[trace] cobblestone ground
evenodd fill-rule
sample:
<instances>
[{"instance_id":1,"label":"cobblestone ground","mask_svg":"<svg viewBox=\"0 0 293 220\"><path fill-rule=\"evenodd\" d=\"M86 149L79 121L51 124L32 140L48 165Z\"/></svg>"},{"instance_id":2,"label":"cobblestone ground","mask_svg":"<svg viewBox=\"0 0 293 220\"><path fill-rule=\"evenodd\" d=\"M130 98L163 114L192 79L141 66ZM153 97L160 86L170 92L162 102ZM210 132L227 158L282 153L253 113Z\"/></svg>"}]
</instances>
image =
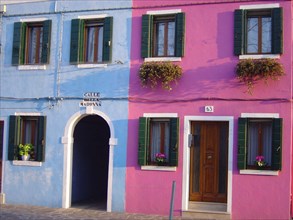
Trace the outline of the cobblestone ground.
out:
<instances>
[{"instance_id":1,"label":"cobblestone ground","mask_svg":"<svg viewBox=\"0 0 293 220\"><path fill-rule=\"evenodd\" d=\"M71 208L67 209L57 208L48 208L44 207L32 206L12 205L2 204L0 207L0 220L27 220L25 219L33 220L49 220L53 219L58 220L92 220L96 219L107 220L128 219L133 220L131 219L138 220L136 219L147 220L167 220L169 216L145 215L138 214L120 213L111 213L103 211L89 209ZM178 220L182 218L179 217L173 217L174 220Z\"/></svg>"}]
</instances>

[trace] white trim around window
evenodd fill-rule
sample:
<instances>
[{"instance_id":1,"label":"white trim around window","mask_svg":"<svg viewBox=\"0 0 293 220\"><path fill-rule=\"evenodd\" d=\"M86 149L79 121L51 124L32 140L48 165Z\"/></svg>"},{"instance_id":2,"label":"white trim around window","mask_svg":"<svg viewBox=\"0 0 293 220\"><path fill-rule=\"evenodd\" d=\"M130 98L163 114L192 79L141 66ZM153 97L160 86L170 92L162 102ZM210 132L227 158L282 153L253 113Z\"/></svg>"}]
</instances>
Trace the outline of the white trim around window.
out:
<instances>
[{"instance_id":1,"label":"white trim around window","mask_svg":"<svg viewBox=\"0 0 293 220\"><path fill-rule=\"evenodd\" d=\"M279 114L277 113L241 113L241 117L244 118L279 118Z\"/></svg>"},{"instance_id":2,"label":"white trim around window","mask_svg":"<svg viewBox=\"0 0 293 220\"><path fill-rule=\"evenodd\" d=\"M279 59L280 57L280 55L278 54L263 54L253 55L249 54L251 55L239 55L239 59L241 60L242 59L262 59L266 58L275 59Z\"/></svg>"},{"instance_id":3,"label":"white trim around window","mask_svg":"<svg viewBox=\"0 0 293 220\"><path fill-rule=\"evenodd\" d=\"M108 14L99 14L97 15L80 15L79 14L78 19L98 19L108 17Z\"/></svg>"},{"instance_id":4,"label":"white trim around window","mask_svg":"<svg viewBox=\"0 0 293 220\"><path fill-rule=\"evenodd\" d=\"M265 4L249 5L242 5L238 8L241 9L247 10L250 9L260 9L275 8L279 8L280 6L280 4L278 3L275 3L271 4Z\"/></svg>"},{"instance_id":5,"label":"white trim around window","mask_svg":"<svg viewBox=\"0 0 293 220\"><path fill-rule=\"evenodd\" d=\"M178 114L176 113L145 113L144 112L143 117L154 118L177 118L178 116Z\"/></svg>"},{"instance_id":6,"label":"white trim around window","mask_svg":"<svg viewBox=\"0 0 293 220\"><path fill-rule=\"evenodd\" d=\"M181 61L181 57L147 57L149 58L145 58L144 61L147 62L164 62L168 61L173 62L177 62Z\"/></svg>"},{"instance_id":7,"label":"white trim around window","mask_svg":"<svg viewBox=\"0 0 293 220\"><path fill-rule=\"evenodd\" d=\"M80 68L85 68L83 69L90 68L106 68L107 66L107 64L78 64L77 67Z\"/></svg>"},{"instance_id":8,"label":"white trim around window","mask_svg":"<svg viewBox=\"0 0 293 220\"><path fill-rule=\"evenodd\" d=\"M18 70L46 70L46 65L19 65L18 68Z\"/></svg>"},{"instance_id":9,"label":"white trim around window","mask_svg":"<svg viewBox=\"0 0 293 220\"><path fill-rule=\"evenodd\" d=\"M153 15L162 15L173 14L180 13L183 11L180 9L174 9L172 10L165 10L151 11L147 11L146 14Z\"/></svg>"}]
</instances>

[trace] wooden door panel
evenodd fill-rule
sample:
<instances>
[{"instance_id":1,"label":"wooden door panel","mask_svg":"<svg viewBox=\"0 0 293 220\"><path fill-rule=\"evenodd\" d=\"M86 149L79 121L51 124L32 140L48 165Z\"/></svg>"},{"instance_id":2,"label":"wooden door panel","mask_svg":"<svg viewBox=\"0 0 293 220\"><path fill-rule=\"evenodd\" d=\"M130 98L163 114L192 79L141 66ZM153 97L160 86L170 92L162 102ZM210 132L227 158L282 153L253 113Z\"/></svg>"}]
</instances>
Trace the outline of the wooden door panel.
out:
<instances>
[{"instance_id":1,"label":"wooden door panel","mask_svg":"<svg viewBox=\"0 0 293 220\"><path fill-rule=\"evenodd\" d=\"M193 122L191 126L192 126L192 133L193 135L197 132L199 136L198 146L194 142L191 147L190 168L190 186L193 188L190 188L190 200L193 201L218 202L226 202L227 190L223 190L226 192L220 192L219 185L223 186L223 179L219 171L219 158L220 152L226 152L228 151L221 148L228 148L228 132L228 122ZM227 177L227 172L224 172L224 181ZM194 164L199 163L199 168ZM195 151L201 152L196 154ZM227 157L225 157L226 162L227 164ZM200 148L198 151L196 147ZM195 185L196 187L192 187Z\"/></svg>"}]
</instances>

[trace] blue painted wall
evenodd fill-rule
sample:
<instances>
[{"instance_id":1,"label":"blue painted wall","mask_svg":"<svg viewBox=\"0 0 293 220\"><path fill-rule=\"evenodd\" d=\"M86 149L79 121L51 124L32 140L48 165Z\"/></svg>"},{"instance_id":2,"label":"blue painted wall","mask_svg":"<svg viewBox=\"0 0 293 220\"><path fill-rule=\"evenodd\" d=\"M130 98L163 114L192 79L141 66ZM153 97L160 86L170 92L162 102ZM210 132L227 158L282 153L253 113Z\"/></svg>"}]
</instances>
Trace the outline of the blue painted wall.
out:
<instances>
[{"instance_id":1,"label":"blue painted wall","mask_svg":"<svg viewBox=\"0 0 293 220\"><path fill-rule=\"evenodd\" d=\"M80 111L85 110L79 104L85 92L99 92L102 100L102 106L94 107L109 117L113 125L118 143L114 149L113 180L112 211L124 211L125 204L125 178L128 117L128 93L129 83L131 27L131 1L90 1L65 1L16 4L7 5L7 12L2 17L2 27L1 42L3 46L1 55L0 108L0 120L4 120L4 158L3 191L7 204L24 204L54 207L62 207L62 202L64 155L64 147L61 141L67 123L71 116ZM113 17L113 41L112 62L104 68L79 68L75 65L69 65L71 20L76 18L80 15L95 15L97 14L106 14ZM47 116L45 160L41 167L15 166L7 157L9 116L19 112L26 113L40 113ZM11 65L13 29L13 24L21 19L30 19L33 18L46 18L52 20L50 63L45 70L20 70L15 66Z\"/></svg>"}]
</instances>

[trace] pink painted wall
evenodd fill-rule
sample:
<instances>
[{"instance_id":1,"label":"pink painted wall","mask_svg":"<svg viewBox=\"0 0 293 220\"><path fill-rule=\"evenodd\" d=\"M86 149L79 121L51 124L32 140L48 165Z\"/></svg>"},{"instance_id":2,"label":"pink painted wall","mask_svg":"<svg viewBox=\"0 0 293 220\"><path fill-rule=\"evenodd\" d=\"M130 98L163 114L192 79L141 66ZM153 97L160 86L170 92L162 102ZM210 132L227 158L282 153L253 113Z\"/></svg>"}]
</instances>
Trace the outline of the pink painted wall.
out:
<instances>
[{"instance_id":1,"label":"pink painted wall","mask_svg":"<svg viewBox=\"0 0 293 220\"><path fill-rule=\"evenodd\" d=\"M288 219L290 215L291 174L292 122L292 106L291 102L269 101L262 101L277 98L292 99L292 56L292 11L288 1L261 1L260 4L279 2L284 9L284 54L280 57L287 74L278 81L269 81L269 87L260 82L255 88L252 96L244 92L247 88L236 81L234 70L239 58L233 55L233 42L234 10L239 8L240 3L218 4L191 4L198 2L209 2L207 1L141 1L134 1L135 10L133 9L130 91L129 120L126 187L126 211L130 212L168 215L169 211L172 183L174 179L177 185L175 199L175 214L180 216L182 208L183 149L184 127L184 116L234 116L234 126L232 200L232 219L262 219L266 218L277 219ZM141 15L150 10L165 10L167 9L180 9L186 13L186 23L185 56L179 64L184 70L183 76L171 92L160 89L151 89L141 88L138 76L138 70L143 61L140 56L141 26ZM240 175L237 166L237 119L242 113L279 113L284 120L283 135L283 153L282 170L278 176ZM141 170L137 162L138 134L138 118L145 113L178 113L180 120L179 164L176 172L146 171ZM207 105L213 105L215 109L214 113L205 113L203 107ZM174 7L150 7L152 4L163 5L163 3L178 4ZM150 6L148 10L139 6ZM149 100L143 102L141 98ZM256 2L246 4L258 4ZM259 102L253 99L261 99ZM221 101L217 98L226 99ZM179 5L186 3L190 5Z\"/></svg>"}]
</instances>

